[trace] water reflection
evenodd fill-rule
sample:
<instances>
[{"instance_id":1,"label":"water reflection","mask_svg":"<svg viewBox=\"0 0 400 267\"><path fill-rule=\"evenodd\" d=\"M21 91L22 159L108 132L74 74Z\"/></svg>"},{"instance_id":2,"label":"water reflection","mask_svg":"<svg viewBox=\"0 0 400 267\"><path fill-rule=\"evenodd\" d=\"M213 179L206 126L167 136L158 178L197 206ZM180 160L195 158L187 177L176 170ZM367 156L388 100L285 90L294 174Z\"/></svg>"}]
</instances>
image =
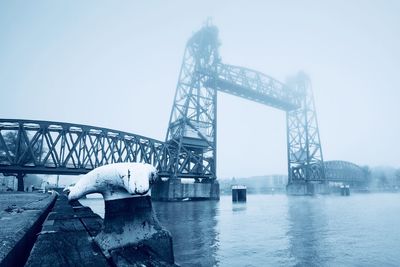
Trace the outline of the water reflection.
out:
<instances>
[{"instance_id":1,"label":"water reflection","mask_svg":"<svg viewBox=\"0 0 400 267\"><path fill-rule=\"evenodd\" d=\"M200 202L153 202L159 221L173 234L175 259L182 266L213 266L217 265L234 267L253 266L399 266L400 258L400 194L371 194L346 197L288 197L284 195L248 195L247 203L232 203L230 196L222 196L219 202L208 201ZM104 203L102 199L87 199L80 201L100 214L104 215Z\"/></svg>"},{"instance_id":2,"label":"water reflection","mask_svg":"<svg viewBox=\"0 0 400 267\"><path fill-rule=\"evenodd\" d=\"M324 207L324 198L294 197L290 197L288 200L288 211L289 229L287 233L289 240L289 255L295 263L295 266L322 266L326 265L328 258L325 238L327 230L327 219Z\"/></svg>"},{"instance_id":3,"label":"water reflection","mask_svg":"<svg viewBox=\"0 0 400 267\"><path fill-rule=\"evenodd\" d=\"M184 266L213 266L218 264L216 257L218 246L218 235L216 231L218 212L218 201L200 201L198 202L153 202L155 211L160 222L164 227L170 231L173 237L175 259L177 263L185 263Z\"/></svg>"},{"instance_id":4,"label":"water reflection","mask_svg":"<svg viewBox=\"0 0 400 267\"><path fill-rule=\"evenodd\" d=\"M234 212L245 211L247 206L246 205L245 201L244 203L232 203L232 211Z\"/></svg>"}]
</instances>

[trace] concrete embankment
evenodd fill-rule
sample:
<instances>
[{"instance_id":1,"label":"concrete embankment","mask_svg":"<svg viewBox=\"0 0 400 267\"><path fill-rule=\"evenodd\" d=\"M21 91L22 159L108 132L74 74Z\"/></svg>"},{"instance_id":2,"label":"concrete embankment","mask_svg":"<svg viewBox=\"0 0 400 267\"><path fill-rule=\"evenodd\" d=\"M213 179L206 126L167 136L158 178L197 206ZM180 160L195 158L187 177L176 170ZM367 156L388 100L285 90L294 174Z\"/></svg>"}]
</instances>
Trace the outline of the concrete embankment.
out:
<instances>
[{"instance_id":1,"label":"concrete embankment","mask_svg":"<svg viewBox=\"0 0 400 267\"><path fill-rule=\"evenodd\" d=\"M9 193L0 195L0 240L1 244L0 255L0 266L113 266L174 266L172 250L162 248L172 248L172 244L163 247L159 244L152 244L151 240L132 245L114 249L108 253L103 251L96 242L95 237L104 232L104 223L102 218L93 212L90 208L82 206L79 202L68 203L66 195L56 195L28 193ZM117 218L116 229L125 227L126 221L118 223ZM144 208L140 206L131 211L137 215ZM172 254L167 257L162 254ZM117 234L121 234L119 230Z\"/></svg>"},{"instance_id":2,"label":"concrete embankment","mask_svg":"<svg viewBox=\"0 0 400 267\"><path fill-rule=\"evenodd\" d=\"M109 266L108 262L99 249L92 244L91 237L95 236L101 229L102 225L102 219L88 208L81 206L78 202L71 206L64 195L60 195L57 200L52 211L48 215L39 234L36 242L27 261L26 266Z\"/></svg>"},{"instance_id":3,"label":"concrete embankment","mask_svg":"<svg viewBox=\"0 0 400 267\"><path fill-rule=\"evenodd\" d=\"M23 266L28 256L36 238L36 234L40 231L43 222L54 203L56 198L56 195L33 193L24 193L0 193L0 266Z\"/></svg>"}]
</instances>

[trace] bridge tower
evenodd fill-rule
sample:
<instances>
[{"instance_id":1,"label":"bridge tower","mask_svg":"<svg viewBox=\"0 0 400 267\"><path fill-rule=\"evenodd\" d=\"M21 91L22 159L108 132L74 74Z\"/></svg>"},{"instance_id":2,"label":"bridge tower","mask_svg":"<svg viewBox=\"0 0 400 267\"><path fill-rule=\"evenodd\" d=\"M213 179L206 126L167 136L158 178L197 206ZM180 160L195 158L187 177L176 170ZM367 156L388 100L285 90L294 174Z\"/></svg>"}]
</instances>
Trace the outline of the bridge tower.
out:
<instances>
[{"instance_id":1,"label":"bridge tower","mask_svg":"<svg viewBox=\"0 0 400 267\"><path fill-rule=\"evenodd\" d=\"M294 91L297 96L299 103L299 108L286 111L287 129L288 181L287 190L288 194L295 195L299 195L319 193L326 193L326 184L325 171L315 106L311 83L309 77L303 73L299 73L294 79L290 79L287 83Z\"/></svg>"},{"instance_id":2,"label":"bridge tower","mask_svg":"<svg viewBox=\"0 0 400 267\"><path fill-rule=\"evenodd\" d=\"M214 26L207 24L189 39L186 46L180 72L166 137L166 144L173 148L174 153L170 163L170 179L162 185L158 184L151 194L157 199L198 198L219 199L219 186L216 180L216 138L217 90L207 83L211 75L217 72L217 65L220 61L218 50L219 45L218 36L218 29ZM194 180L194 184L181 185L181 178L190 178Z\"/></svg>"}]
</instances>

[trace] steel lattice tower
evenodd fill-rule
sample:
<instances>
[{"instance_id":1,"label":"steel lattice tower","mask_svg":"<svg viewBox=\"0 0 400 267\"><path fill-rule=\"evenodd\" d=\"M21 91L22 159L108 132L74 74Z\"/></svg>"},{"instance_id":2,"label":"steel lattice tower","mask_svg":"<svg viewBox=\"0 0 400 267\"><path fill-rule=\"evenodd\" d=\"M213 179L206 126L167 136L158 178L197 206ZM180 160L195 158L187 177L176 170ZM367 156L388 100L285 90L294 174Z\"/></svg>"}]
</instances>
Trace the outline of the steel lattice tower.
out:
<instances>
[{"instance_id":1,"label":"steel lattice tower","mask_svg":"<svg viewBox=\"0 0 400 267\"><path fill-rule=\"evenodd\" d=\"M288 174L288 184L304 183L312 181L325 182L325 175L322 150L321 145L317 119L313 94L310 79L303 73L299 73L294 80L289 81L290 86L294 91L298 97L299 104L300 108L288 111L286 112L287 124Z\"/></svg>"},{"instance_id":2,"label":"steel lattice tower","mask_svg":"<svg viewBox=\"0 0 400 267\"><path fill-rule=\"evenodd\" d=\"M174 101L170 118L166 139L166 143L176 147L176 154L172 163L172 173L171 178L186 177L194 178L198 181L202 178L207 178L206 180L214 180L216 177L216 123L217 101L217 90L205 84L209 77L207 74L216 72L217 65L220 61L218 53L218 29L214 26L206 25L204 28L192 36L187 43L181 68Z\"/></svg>"}]
</instances>

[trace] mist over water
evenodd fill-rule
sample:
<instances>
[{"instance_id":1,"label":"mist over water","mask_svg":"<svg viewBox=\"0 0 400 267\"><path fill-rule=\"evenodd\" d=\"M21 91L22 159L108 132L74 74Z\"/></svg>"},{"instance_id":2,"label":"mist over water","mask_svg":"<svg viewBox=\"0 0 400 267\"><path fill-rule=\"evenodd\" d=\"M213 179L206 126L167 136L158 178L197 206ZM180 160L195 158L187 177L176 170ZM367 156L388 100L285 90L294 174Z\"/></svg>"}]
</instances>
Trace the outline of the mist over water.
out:
<instances>
[{"instance_id":1,"label":"mist over water","mask_svg":"<svg viewBox=\"0 0 400 267\"><path fill-rule=\"evenodd\" d=\"M33 1L0 1L0 91L2 98L0 113L2 118L56 121L90 125L123 131L161 140L165 138L187 40L200 28L208 16L219 30L221 62L255 70L286 83L288 77L304 70L311 79L324 161L338 160L351 162L363 167L365 176L364 191L398 191L400 185L399 136L400 92L398 82L400 66L400 1L317 1L313 0L295 1L150 1L60 1L39 0ZM161 224L172 233L176 261L183 266L400 266L400 194L374 193L348 196L289 197L283 194L270 195L248 194L247 203L232 204L230 196L221 196L221 201L181 202L154 202L154 208ZM267 185L264 174L288 174L286 112L219 91L217 105L217 177L223 192L229 192L234 179L247 185L248 193L271 192L272 185ZM79 200L103 217L104 213L103 199L88 199ZM59 183L68 186L78 178L68 176ZM26 186L30 186L38 177L25 177ZM55 185L59 177L43 177ZM252 176L258 176L253 184L247 177ZM280 182L282 193L287 180Z\"/></svg>"},{"instance_id":2,"label":"mist over water","mask_svg":"<svg viewBox=\"0 0 400 267\"><path fill-rule=\"evenodd\" d=\"M154 202L154 207L161 224L169 230L173 236L175 260L183 266L346 266L398 266L400 262L400 194L355 194L349 197L330 196L318 197L289 197L285 195L248 195L247 203L239 204L232 203L230 196L222 196L220 201L182 202ZM80 201L84 205L88 205L96 212L103 216L104 206L102 199L86 199Z\"/></svg>"},{"instance_id":3,"label":"mist over water","mask_svg":"<svg viewBox=\"0 0 400 267\"><path fill-rule=\"evenodd\" d=\"M196 1L121 1L117 3L105 1L57 1L41 0L33 2L0 1L0 90L5 99L0 106L0 117L70 122L109 128L134 133L161 140L165 137L186 42L209 16L220 31L220 53L223 62L256 70L282 81L302 70L310 76L312 82L323 152L325 160L346 160L360 165L400 167L398 153L400 146L398 117L400 113L398 80L400 65L400 1L314 1ZM287 156L285 118L284 112L243 99L221 93L218 97L218 177L242 177L287 172Z\"/></svg>"}]
</instances>

